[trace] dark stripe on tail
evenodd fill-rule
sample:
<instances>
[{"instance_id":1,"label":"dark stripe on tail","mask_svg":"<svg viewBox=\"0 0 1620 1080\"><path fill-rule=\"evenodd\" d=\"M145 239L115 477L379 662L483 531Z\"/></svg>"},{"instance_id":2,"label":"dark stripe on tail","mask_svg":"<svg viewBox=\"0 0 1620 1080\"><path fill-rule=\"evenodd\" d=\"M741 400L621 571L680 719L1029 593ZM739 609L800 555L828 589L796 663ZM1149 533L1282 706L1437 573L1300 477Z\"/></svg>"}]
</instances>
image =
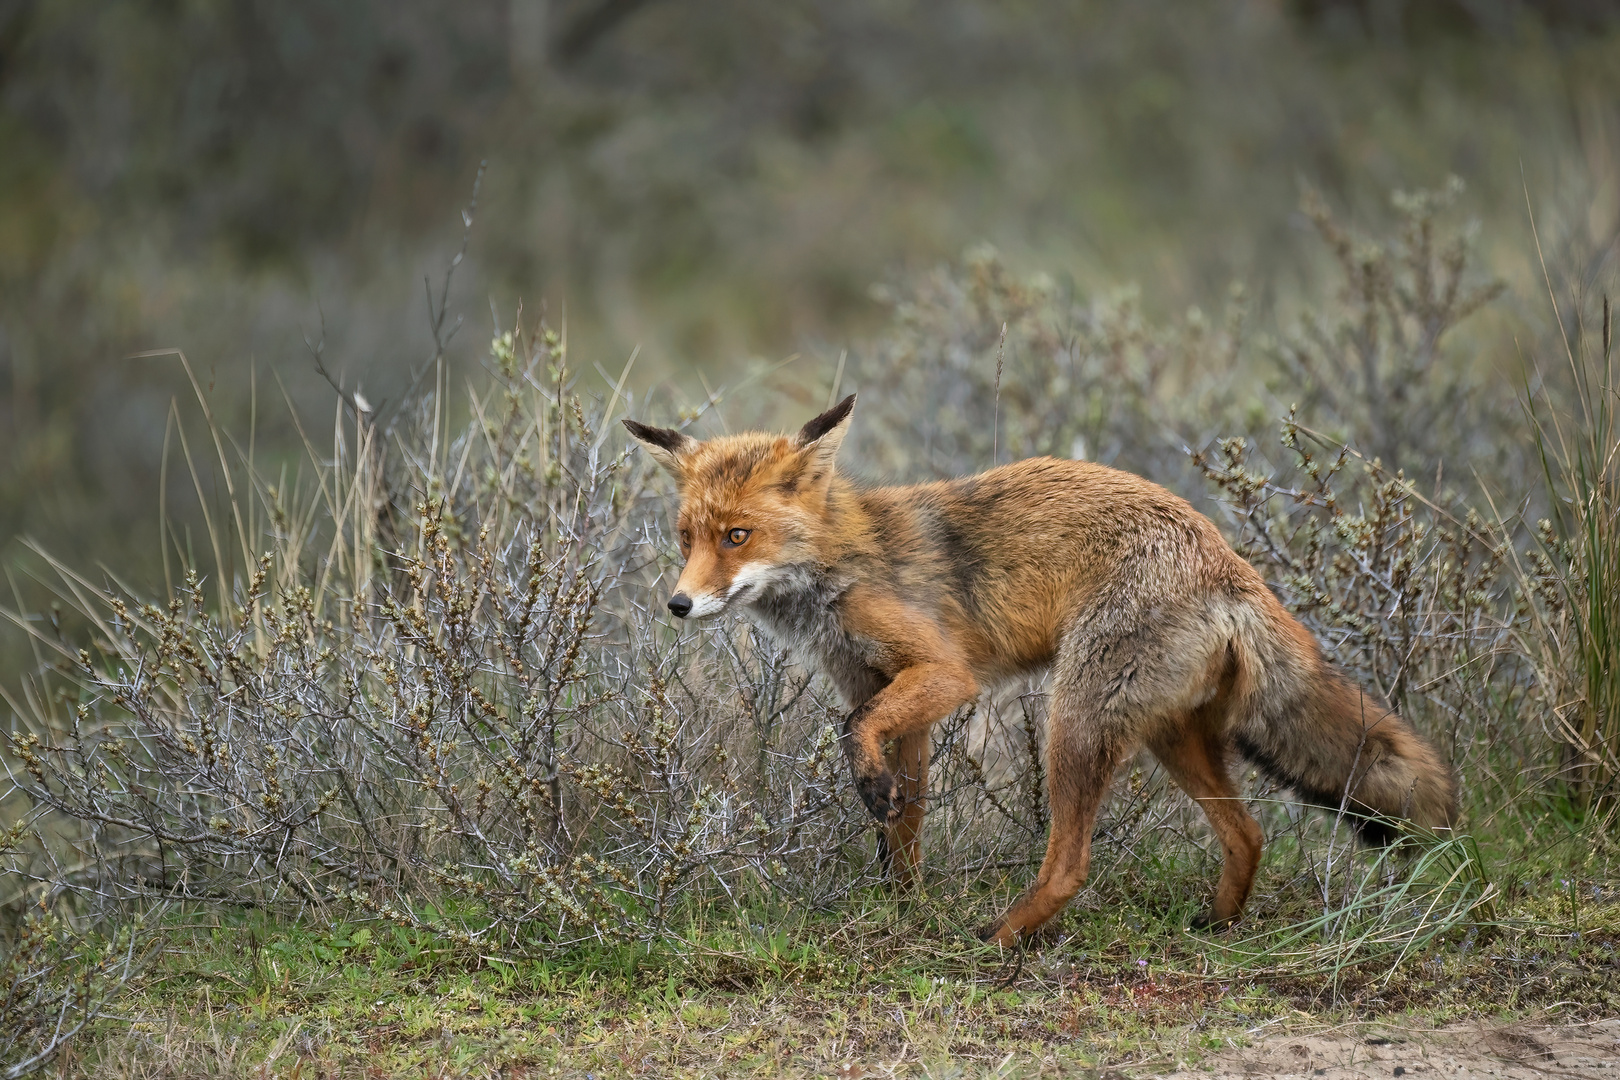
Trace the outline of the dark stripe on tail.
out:
<instances>
[{"instance_id":1,"label":"dark stripe on tail","mask_svg":"<svg viewBox=\"0 0 1620 1080\"><path fill-rule=\"evenodd\" d=\"M1253 764L1273 782L1287 786L1304 802L1336 814L1343 807L1346 816L1363 842L1371 846L1387 846L1397 838L1398 830L1393 823L1383 818L1369 815L1372 811L1352 798L1347 798L1345 790L1331 790L1315 787L1290 774L1273 754L1243 735L1239 734L1234 737L1234 745L1241 755Z\"/></svg>"}]
</instances>

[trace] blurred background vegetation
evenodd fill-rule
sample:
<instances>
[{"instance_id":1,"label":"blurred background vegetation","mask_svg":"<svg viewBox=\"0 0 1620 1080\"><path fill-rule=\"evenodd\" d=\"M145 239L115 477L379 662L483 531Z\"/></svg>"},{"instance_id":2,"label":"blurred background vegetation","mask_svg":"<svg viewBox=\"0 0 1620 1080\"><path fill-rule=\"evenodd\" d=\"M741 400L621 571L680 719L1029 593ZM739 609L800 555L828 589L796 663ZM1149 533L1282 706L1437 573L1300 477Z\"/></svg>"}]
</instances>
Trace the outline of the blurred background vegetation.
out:
<instances>
[{"instance_id":1,"label":"blurred background vegetation","mask_svg":"<svg viewBox=\"0 0 1620 1080\"><path fill-rule=\"evenodd\" d=\"M1301 204L1314 191L1353 235L1385 235L1403 219L1390 191L1466 184L1445 212L1474 245L1470 289L1505 283L1505 296L1450 334L1444 367L1414 371L1450 388L1398 424L1446 432L1413 450L1412 470L1496 471L1524 440L1514 397L1555 329L1528 224L1533 208L1551 276L1571 318L1613 272L1620 217L1620 22L1604 0L1262 0L1196 5L894 0L473 0L453 5L416 0L0 0L0 559L26 571L25 535L84 569L104 563L137 587L160 583L159 488L168 454L167 502L183 549L197 504L171 424L197 421L180 364L145 350L184 349L224 421L270 463L297 445L285 398L323 430L336 403L308 354L317 342L332 373L373 401L393 400L434 349L422 278L438 282L464 235L463 208L487 159L468 256L452 284L448 361L459 379L485 361L489 332L545 316L612 377L636 345L635 404L667 414L798 353L701 423L764 424L820 404L847 349L846 385L899 390L906 349L943 347L940 336L916 338L916 300L987 266L1047 292L1021 310L1130 311L1153 323L1241 318L1243 341L1182 358L1179 376L1124 398L1097 453L1184 490L1202 485L1179 442L1266 429L1295 401L1323 428L1368 439L1365 410L1334 404L1334 357L1309 353L1298 313L1342 284L1344 262ZM949 338L989 382L1000 309ZM876 429L862 444L874 469L920 471ZM44 606L23 574L13 574L25 609ZM1207 426L1185 425L1207 403Z\"/></svg>"}]
</instances>

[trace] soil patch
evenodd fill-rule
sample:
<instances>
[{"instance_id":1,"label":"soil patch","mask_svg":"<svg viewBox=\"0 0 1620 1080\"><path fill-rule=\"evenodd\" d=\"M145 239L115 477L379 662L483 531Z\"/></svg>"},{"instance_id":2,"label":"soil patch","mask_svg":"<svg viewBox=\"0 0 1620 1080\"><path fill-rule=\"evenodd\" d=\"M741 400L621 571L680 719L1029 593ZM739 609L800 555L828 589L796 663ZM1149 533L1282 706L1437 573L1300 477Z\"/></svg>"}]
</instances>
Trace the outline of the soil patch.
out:
<instances>
[{"instance_id":1,"label":"soil patch","mask_svg":"<svg viewBox=\"0 0 1620 1080\"><path fill-rule=\"evenodd\" d=\"M1172 1076L1209 1078L1270 1077L1315 1080L1408 1077L1424 1080L1458 1077L1491 1077L1503 1080L1545 1080L1550 1077L1620 1076L1620 1018L1585 1023L1547 1024L1528 1022L1497 1026L1477 1023L1459 1024L1429 1031L1375 1027L1360 1032L1341 1028L1312 1033L1279 1033L1259 1038L1253 1045L1214 1053L1198 1065L1181 1068Z\"/></svg>"}]
</instances>

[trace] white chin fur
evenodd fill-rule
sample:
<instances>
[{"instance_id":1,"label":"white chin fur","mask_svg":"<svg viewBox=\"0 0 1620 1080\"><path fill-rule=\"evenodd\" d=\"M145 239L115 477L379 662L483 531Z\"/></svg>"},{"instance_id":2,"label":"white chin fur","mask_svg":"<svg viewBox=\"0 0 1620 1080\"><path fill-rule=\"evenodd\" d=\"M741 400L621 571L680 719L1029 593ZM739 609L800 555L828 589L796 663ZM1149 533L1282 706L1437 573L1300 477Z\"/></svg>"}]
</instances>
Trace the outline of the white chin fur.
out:
<instances>
[{"instance_id":1,"label":"white chin fur","mask_svg":"<svg viewBox=\"0 0 1620 1080\"><path fill-rule=\"evenodd\" d=\"M753 562L740 567L724 594L704 594L693 597L689 618L700 618L719 613L727 607L733 600L752 601L781 575L781 568L762 562Z\"/></svg>"},{"instance_id":2,"label":"white chin fur","mask_svg":"<svg viewBox=\"0 0 1620 1080\"><path fill-rule=\"evenodd\" d=\"M726 605L726 598L713 594L701 594L693 597L691 610L687 613L687 618L703 618L720 612Z\"/></svg>"},{"instance_id":3,"label":"white chin fur","mask_svg":"<svg viewBox=\"0 0 1620 1080\"><path fill-rule=\"evenodd\" d=\"M782 567L762 562L747 563L740 568L727 591L726 598L728 602L739 599L752 602L782 577L784 571Z\"/></svg>"}]
</instances>

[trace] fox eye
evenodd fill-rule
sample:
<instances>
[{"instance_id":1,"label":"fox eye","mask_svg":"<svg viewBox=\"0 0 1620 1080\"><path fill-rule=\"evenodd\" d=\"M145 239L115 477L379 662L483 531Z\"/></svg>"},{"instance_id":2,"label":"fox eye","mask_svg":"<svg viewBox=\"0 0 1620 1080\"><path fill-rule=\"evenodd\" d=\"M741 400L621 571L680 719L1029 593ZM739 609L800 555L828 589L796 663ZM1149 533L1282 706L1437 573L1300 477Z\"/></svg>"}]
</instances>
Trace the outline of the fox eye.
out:
<instances>
[{"instance_id":1,"label":"fox eye","mask_svg":"<svg viewBox=\"0 0 1620 1080\"><path fill-rule=\"evenodd\" d=\"M684 549L690 547L690 536L689 532L685 530L681 530L679 534L679 544Z\"/></svg>"},{"instance_id":2,"label":"fox eye","mask_svg":"<svg viewBox=\"0 0 1620 1080\"><path fill-rule=\"evenodd\" d=\"M726 546L734 547L741 546L750 536L751 530L739 528L732 528L726 535L725 542Z\"/></svg>"}]
</instances>

